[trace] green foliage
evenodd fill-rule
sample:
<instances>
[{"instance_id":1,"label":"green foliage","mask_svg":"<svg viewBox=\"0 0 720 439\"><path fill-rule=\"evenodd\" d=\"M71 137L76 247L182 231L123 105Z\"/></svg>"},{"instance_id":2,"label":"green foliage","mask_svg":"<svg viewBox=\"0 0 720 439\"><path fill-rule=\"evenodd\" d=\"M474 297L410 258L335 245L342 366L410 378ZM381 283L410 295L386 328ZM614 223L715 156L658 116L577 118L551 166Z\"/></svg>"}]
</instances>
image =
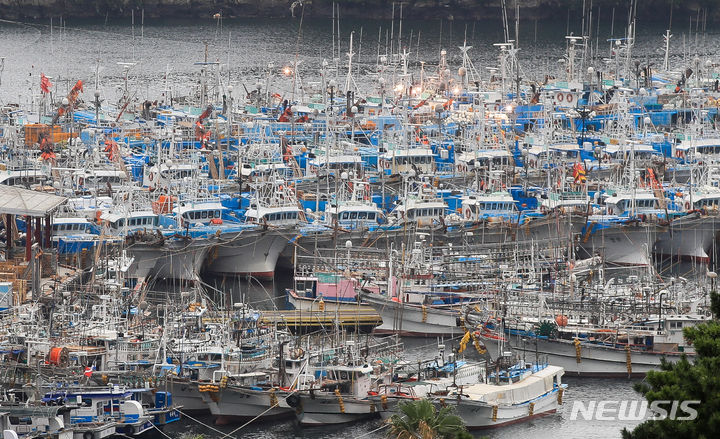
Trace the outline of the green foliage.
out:
<instances>
[{"instance_id":1,"label":"green foliage","mask_svg":"<svg viewBox=\"0 0 720 439\"><path fill-rule=\"evenodd\" d=\"M639 425L633 431L623 430L622 435L624 439L678 439L715 438L720 437L720 323L717 319L720 315L720 297L717 293L711 292L711 308L716 319L698 326L684 328L685 339L694 346L696 353L695 361L691 363L685 355L677 362L673 363L663 360L659 371L649 371L644 382L635 386L636 390L644 395L648 402L663 400L700 400L699 406L693 406L698 412L697 419L685 421L669 419L648 420ZM677 415L684 416L684 412Z\"/></svg>"},{"instance_id":2,"label":"green foliage","mask_svg":"<svg viewBox=\"0 0 720 439\"><path fill-rule=\"evenodd\" d=\"M711 305L710 308L713 315L715 319L720 319L720 295L713 290L710 294Z\"/></svg>"},{"instance_id":3,"label":"green foliage","mask_svg":"<svg viewBox=\"0 0 720 439\"><path fill-rule=\"evenodd\" d=\"M467 439L469 436L459 436L467 431L461 418L453 414L451 407L443 407L438 410L428 399L423 399L399 404L399 413L394 414L389 421L391 426L389 436L398 439L452 439L456 438Z\"/></svg>"},{"instance_id":4,"label":"green foliage","mask_svg":"<svg viewBox=\"0 0 720 439\"><path fill-rule=\"evenodd\" d=\"M556 337L558 332L556 322L551 321L547 320L543 320L537 328L537 334L540 336L552 338Z\"/></svg>"}]
</instances>

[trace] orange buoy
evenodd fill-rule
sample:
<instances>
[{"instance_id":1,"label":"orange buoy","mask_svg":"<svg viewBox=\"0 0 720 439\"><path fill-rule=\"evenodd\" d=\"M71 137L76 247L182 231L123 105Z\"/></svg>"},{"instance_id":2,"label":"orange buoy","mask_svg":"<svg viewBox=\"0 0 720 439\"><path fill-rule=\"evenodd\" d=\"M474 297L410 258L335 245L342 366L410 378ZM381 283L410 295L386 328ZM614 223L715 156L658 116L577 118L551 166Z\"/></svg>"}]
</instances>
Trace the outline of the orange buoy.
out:
<instances>
[{"instance_id":1,"label":"orange buoy","mask_svg":"<svg viewBox=\"0 0 720 439\"><path fill-rule=\"evenodd\" d=\"M568 322L568 320L567 316L563 315L557 315L555 318L555 322L556 322L558 326L563 327L567 326Z\"/></svg>"}]
</instances>

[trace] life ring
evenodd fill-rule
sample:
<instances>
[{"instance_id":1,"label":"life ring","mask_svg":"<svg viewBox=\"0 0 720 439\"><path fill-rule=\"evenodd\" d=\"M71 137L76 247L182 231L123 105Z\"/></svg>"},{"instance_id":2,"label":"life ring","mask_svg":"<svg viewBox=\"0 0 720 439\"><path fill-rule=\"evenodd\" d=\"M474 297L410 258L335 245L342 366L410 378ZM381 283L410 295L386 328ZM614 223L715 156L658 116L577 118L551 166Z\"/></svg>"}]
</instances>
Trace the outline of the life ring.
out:
<instances>
[{"instance_id":1,"label":"life ring","mask_svg":"<svg viewBox=\"0 0 720 439\"><path fill-rule=\"evenodd\" d=\"M154 174L152 171L148 176L149 181L151 181L151 183L154 179Z\"/></svg>"},{"instance_id":2,"label":"life ring","mask_svg":"<svg viewBox=\"0 0 720 439\"><path fill-rule=\"evenodd\" d=\"M558 93L556 96L556 100L559 102L563 102L564 98L564 95L562 93Z\"/></svg>"},{"instance_id":3,"label":"life ring","mask_svg":"<svg viewBox=\"0 0 720 439\"><path fill-rule=\"evenodd\" d=\"M690 203L688 200L685 204L685 208L686 210L690 210Z\"/></svg>"},{"instance_id":4,"label":"life ring","mask_svg":"<svg viewBox=\"0 0 720 439\"><path fill-rule=\"evenodd\" d=\"M494 106L494 110L496 111L500 111L500 104L495 104Z\"/></svg>"},{"instance_id":5,"label":"life ring","mask_svg":"<svg viewBox=\"0 0 720 439\"><path fill-rule=\"evenodd\" d=\"M471 212L469 208L468 207L465 211L465 217L468 219L472 218L471 217Z\"/></svg>"},{"instance_id":6,"label":"life ring","mask_svg":"<svg viewBox=\"0 0 720 439\"><path fill-rule=\"evenodd\" d=\"M570 103L573 101L573 95L569 93L566 96L566 100L569 104Z\"/></svg>"},{"instance_id":7,"label":"life ring","mask_svg":"<svg viewBox=\"0 0 720 439\"><path fill-rule=\"evenodd\" d=\"M685 155L684 151L680 150L676 150L676 157L682 159L686 158L685 157Z\"/></svg>"}]
</instances>

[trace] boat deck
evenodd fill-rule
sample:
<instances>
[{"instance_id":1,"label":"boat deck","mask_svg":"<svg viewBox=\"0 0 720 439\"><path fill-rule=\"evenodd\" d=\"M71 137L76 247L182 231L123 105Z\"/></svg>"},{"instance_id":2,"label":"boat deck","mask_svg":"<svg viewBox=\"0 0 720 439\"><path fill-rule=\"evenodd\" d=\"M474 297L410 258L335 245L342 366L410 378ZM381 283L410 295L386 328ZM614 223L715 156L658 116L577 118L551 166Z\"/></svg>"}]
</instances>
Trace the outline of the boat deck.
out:
<instances>
[{"instance_id":1,"label":"boat deck","mask_svg":"<svg viewBox=\"0 0 720 439\"><path fill-rule=\"evenodd\" d=\"M370 332L376 327L382 324L382 318L373 310L341 311L336 311L332 310L324 311L279 310L275 311L261 311L260 322L269 325L275 325L281 327L285 327L293 333L303 333L312 332L320 330L332 330L337 327L351 331L366 333Z\"/></svg>"}]
</instances>

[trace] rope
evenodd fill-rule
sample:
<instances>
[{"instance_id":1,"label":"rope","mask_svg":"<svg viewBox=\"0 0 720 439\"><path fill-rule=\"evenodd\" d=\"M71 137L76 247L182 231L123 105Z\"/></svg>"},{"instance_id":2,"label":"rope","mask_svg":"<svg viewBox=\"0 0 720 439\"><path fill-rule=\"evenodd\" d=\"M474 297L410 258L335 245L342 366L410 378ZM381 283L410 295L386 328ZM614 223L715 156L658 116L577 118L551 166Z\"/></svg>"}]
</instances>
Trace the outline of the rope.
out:
<instances>
[{"instance_id":1,"label":"rope","mask_svg":"<svg viewBox=\"0 0 720 439\"><path fill-rule=\"evenodd\" d=\"M204 423L194 418L179 410L178 411L183 415L181 416L186 417L191 420L195 422L208 429L220 434L224 434L224 432Z\"/></svg>"},{"instance_id":2,"label":"rope","mask_svg":"<svg viewBox=\"0 0 720 439\"><path fill-rule=\"evenodd\" d=\"M152 426L163 436L169 439L174 439L166 434L161 430L153 423Z\"/></svg>"},{"instance_id":3,"label":"rope","mask_svg":"<svg viewBox=\"0 0 720 439\"><path fill-rule=\"evenodd\" d=\"M362 438L370 435L383 429L388 427L391 424L387 423L382 423L384 424L375 429L356 437L356 439Z\"/></svg>"}]
</instances>

